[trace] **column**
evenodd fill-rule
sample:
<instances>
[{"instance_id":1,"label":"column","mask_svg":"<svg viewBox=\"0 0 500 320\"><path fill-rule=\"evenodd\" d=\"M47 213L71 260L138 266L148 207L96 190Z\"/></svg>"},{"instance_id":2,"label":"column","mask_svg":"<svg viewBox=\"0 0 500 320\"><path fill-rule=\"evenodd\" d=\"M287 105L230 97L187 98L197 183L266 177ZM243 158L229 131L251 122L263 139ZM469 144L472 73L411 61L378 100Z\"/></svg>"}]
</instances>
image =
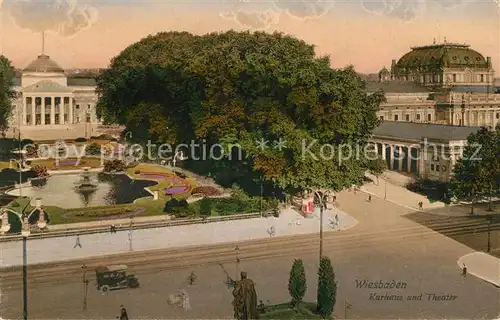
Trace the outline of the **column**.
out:
<instances>
[{"instance_id":1,"label":"column","mask_svg":"<svg viewBox=\"0 0 500 320\"><path fill-rule=\"evenodd\" d=\"M31 125L36 125L36 97L32 97L32 102L31 111L32 109L31 118Z\"/></svg>"},{"instance_id":2,"label":"column","mask_svg":"<svg viewBox=\"0 0 500 320\"><path fill-rule=\"evenodd\" d=\"M386 160L386 144L384 143L380 144L382 145L382 159L385 160Z\"/></svg>"},{"instance_id":3,"label":"column","mask_svg":"<svg viewBox=\"0 0 500 320\"><path fill-rule=\"evenodd\" d=\"M402 146L398 145L397 147L398 151L398 171L402 171L403 157L403 155L402 150L403 152Z\"/></svg>"},{"instance_id":4,"label":"column","mask_svg":"<svg viewBox=\"0 0 500 320\"><path fill-rule=\"evenodd\" d=\"M50 118L50 123L51 125L55 124L55 97L53 96L51 97L51 101Z\"/></svg>"},{"instance_id":5,"label":"column","mask_svg":"<svg viewBox=\"0 0 500 320\"><path fill-rule=\"evenodd\" d=\"M406 157L407 165L407 172L410 173L411 171L411 160L412 156L411 152L412 148L411 147L407 147L407 159Z\"/></svg>"},{"instance_id":6,"label":"column","mask_svg":"<svg viewBox=\"0 0 500 320\"><path fill-rule=\"evenodd\" d=\"M390 150L389 155L389 159L390 169L393 170L394 168L394 149L393 145L389 144L389 148Z\"/></svg>"},{"instance_id":7,"label":"column","mask_svg":"<svg viewBox=\"0 0 500 320\"><path fill-rule=\"evenodd\" d=\"M41 97L41 125L45 125L45 97Z\"/></svg>"},{"instance_id":8,"label":"column","mask_svg":"<svg viewBox=\"0 0 500 320\"><path fill-rule=\"evenodd\" d=\"M494 129L496 125L495 120L495 111L491 111L490 113L491 117L491 124L493 129Z\"/></svg>"},{"instance_id":9,"label":"column","mask_svg":"<svg viewBox=\"0 0 500 320\"><path fill-rule=\"evenodd\" d=\"M422 150L426 150L424 149L426 148L422 149L422 147L417 151L418 163L418 176L421 177L425 177L425 160L426 156L423 154Z\"/></svg>"},{"instance_id":10,"label":"column","mask_svg":"<svg viewBox=\"0 0 500 320\"><path fill-rule=\"evenodd\" d=\"M74 98L70 97L69 102L69 109L68 120L69 124L73 124L73 116L74 112L73 107L73 99Z\"/></svg>"},{"instance_id":11,"label":"column","mask_svg":"<svg viewBox=\"0 0 500 320\"><path fill-rule=\"evenodd\" d=\"M61 101L59 111L59 124L64 124L65 104L65 97L61 97Z\"/></svg>"},{"instance_id":12,"label":"column","mask_svg":"<svg viewBox=\"0 0 500 320\"><path fill-rule=\"evenodd\" d=\"M22 114L22 125L26 125L27 109L27 97L23 97Z\"/></svg>"},{"instance_id":13,"label":"column","mask_svg":"<svg viewBox=\"0 0 500 320\"><path fill-rule=\"evenodd\" d=\"M492 116L493 114L493 128L496 128L497 122L496 115L497 111L493 111Z\"/></svg>"}]
</instances>

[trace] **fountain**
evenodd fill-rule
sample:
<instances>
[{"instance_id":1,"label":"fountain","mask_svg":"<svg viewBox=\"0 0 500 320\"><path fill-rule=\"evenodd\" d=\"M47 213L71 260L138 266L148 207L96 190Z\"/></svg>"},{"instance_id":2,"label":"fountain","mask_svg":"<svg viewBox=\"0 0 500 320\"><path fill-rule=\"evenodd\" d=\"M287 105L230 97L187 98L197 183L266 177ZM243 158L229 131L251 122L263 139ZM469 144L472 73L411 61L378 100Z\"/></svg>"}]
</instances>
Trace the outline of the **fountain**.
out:
<instances>
[{"instance_id":1,"label":"fountain","mask_svg":"<svg viewBox=\"0 0 500 320\"><path fill-rule=\"evenodd\" d=\"M97 190L98 186L98 184L92 181L91 178L91 174L89 171L90 168L86 167L85 169L84 167L84 171L81 176L81 180L77 182L76 183L75 189L79 191L93 191Z\"/></svg>"}]
</instances>

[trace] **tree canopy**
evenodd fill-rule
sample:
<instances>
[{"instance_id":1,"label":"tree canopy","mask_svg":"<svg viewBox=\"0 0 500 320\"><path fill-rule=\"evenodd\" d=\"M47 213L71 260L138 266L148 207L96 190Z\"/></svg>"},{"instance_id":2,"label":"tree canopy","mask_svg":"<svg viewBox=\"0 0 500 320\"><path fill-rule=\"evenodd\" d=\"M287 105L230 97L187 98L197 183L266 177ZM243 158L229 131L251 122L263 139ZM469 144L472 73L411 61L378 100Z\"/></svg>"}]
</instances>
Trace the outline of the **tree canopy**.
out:
<instances>
[{"instance_id":1,"label":"tree canopy","mask_svg":"<svg viewBox=\"0 0 500 320\"><path fill-rule=\"evenodd\" d=\"M1 55L0 58L0 132L4 132L8 127L9 119L12 113L12 100L15 96L15 93L13 89L14 84L13 80L15 75L14 69L9 60L5 56Z\"/></svg>"},{"instance_id":2,"label":"tree canopy","mask_svg":"<svg viewBox=\"0 0 500 320\"><path fill-rule=\"evenodd\" d=\"M482 128L476 133L470 135L467 140L467 144L464 149L462 157L458 160L454 168L454 175L451 184L451 190L453 195L459 200L471 201L471 213L474 213L474 203L485 198L490 198L499 193L500 189L500 125L493 130Z\"/></svg>"},{"instance_id":3,"label":"tree canopy","mask_svg":"<svg viewBox=\"0 0 500 320\"><path fill-rule=\"evenodd\" d=\"M225 158L217 161L210 159L196 161L196 167L206 166L212 175L229 183L260 177L282 190L326 187L338 190L362 181L367 164L364 155L339 158L339 152L352 148L353 153L358 144L362 149L378 122L375 112L384 99L383 92L367 95L364 82L351 67L336 70L331 68L329 57L316 57L313 46L293 37L277 33L272 34L229 31L198 36L183 32L166 32L145 38L127 48L112 60L110 68L98 77L98 112L106 121L124 124L135 140L143 143L149 139L154 143L168 143L174 145L195 141L202 142L209 147L218 144L224 146ZM235 160L229 148L236 144L241 146L243 159ZM268 142L263 145L256 141Z\"/></svg>"}]
</instances>

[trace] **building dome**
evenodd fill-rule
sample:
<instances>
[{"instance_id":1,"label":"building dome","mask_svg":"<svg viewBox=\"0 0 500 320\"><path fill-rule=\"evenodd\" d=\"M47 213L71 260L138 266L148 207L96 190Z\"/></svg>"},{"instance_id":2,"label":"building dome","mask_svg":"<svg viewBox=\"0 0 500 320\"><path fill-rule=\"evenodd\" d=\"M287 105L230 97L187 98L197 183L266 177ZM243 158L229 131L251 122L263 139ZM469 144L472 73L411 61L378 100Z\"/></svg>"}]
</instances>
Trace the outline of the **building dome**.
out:
<instances>
[{"instance_id":1,"label":"building dome","mask_svg":"<svg viewBox=\"0 0 500 320\"><path fill-rule=\"evenodd\" d=\"M489 62L482 54L470 48L470 46L461 44L446 43L444 44L438 44L420 47L415 47L409 52L399 59L395 67L401 71L430 71L445 68L470 68L474 69L485 68L489 68Z\"/></svg>"},{"instance_id":2,"label":"building dome","mask_svg":"<svg viewBox=\"0 0 500 320\"><path fill-rule=\"evenodd\" d=\"M38 56L36 60L33 61L22 71L27 72L33 72L46 73L44 72L53 73L64 73L64 69L61 68L56 62L52 60L49 56L43 54L39 56Z\"/></svg>"}]
</instances>

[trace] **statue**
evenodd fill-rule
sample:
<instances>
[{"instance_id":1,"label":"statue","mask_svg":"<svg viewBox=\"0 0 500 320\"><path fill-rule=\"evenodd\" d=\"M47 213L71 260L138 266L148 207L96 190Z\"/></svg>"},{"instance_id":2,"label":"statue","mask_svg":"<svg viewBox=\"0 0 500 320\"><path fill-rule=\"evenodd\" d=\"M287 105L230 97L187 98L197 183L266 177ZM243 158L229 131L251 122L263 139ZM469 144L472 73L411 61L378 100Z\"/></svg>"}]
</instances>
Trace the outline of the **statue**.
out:
<instances>
[{"instance_id":1,"label":"statue","mask_svg":"<svg viewBox=\"0 0 500 320\"><path fill-rule=\"evenodd\" d=\"M254 283L251 279L247 279L247 272L241 272L241 280L236 281L233 293L234 298L233 302L234 314L234 318L239 320L243 320L258 319L257 302L257 297Z\"/></svg>"}]
</instances>

